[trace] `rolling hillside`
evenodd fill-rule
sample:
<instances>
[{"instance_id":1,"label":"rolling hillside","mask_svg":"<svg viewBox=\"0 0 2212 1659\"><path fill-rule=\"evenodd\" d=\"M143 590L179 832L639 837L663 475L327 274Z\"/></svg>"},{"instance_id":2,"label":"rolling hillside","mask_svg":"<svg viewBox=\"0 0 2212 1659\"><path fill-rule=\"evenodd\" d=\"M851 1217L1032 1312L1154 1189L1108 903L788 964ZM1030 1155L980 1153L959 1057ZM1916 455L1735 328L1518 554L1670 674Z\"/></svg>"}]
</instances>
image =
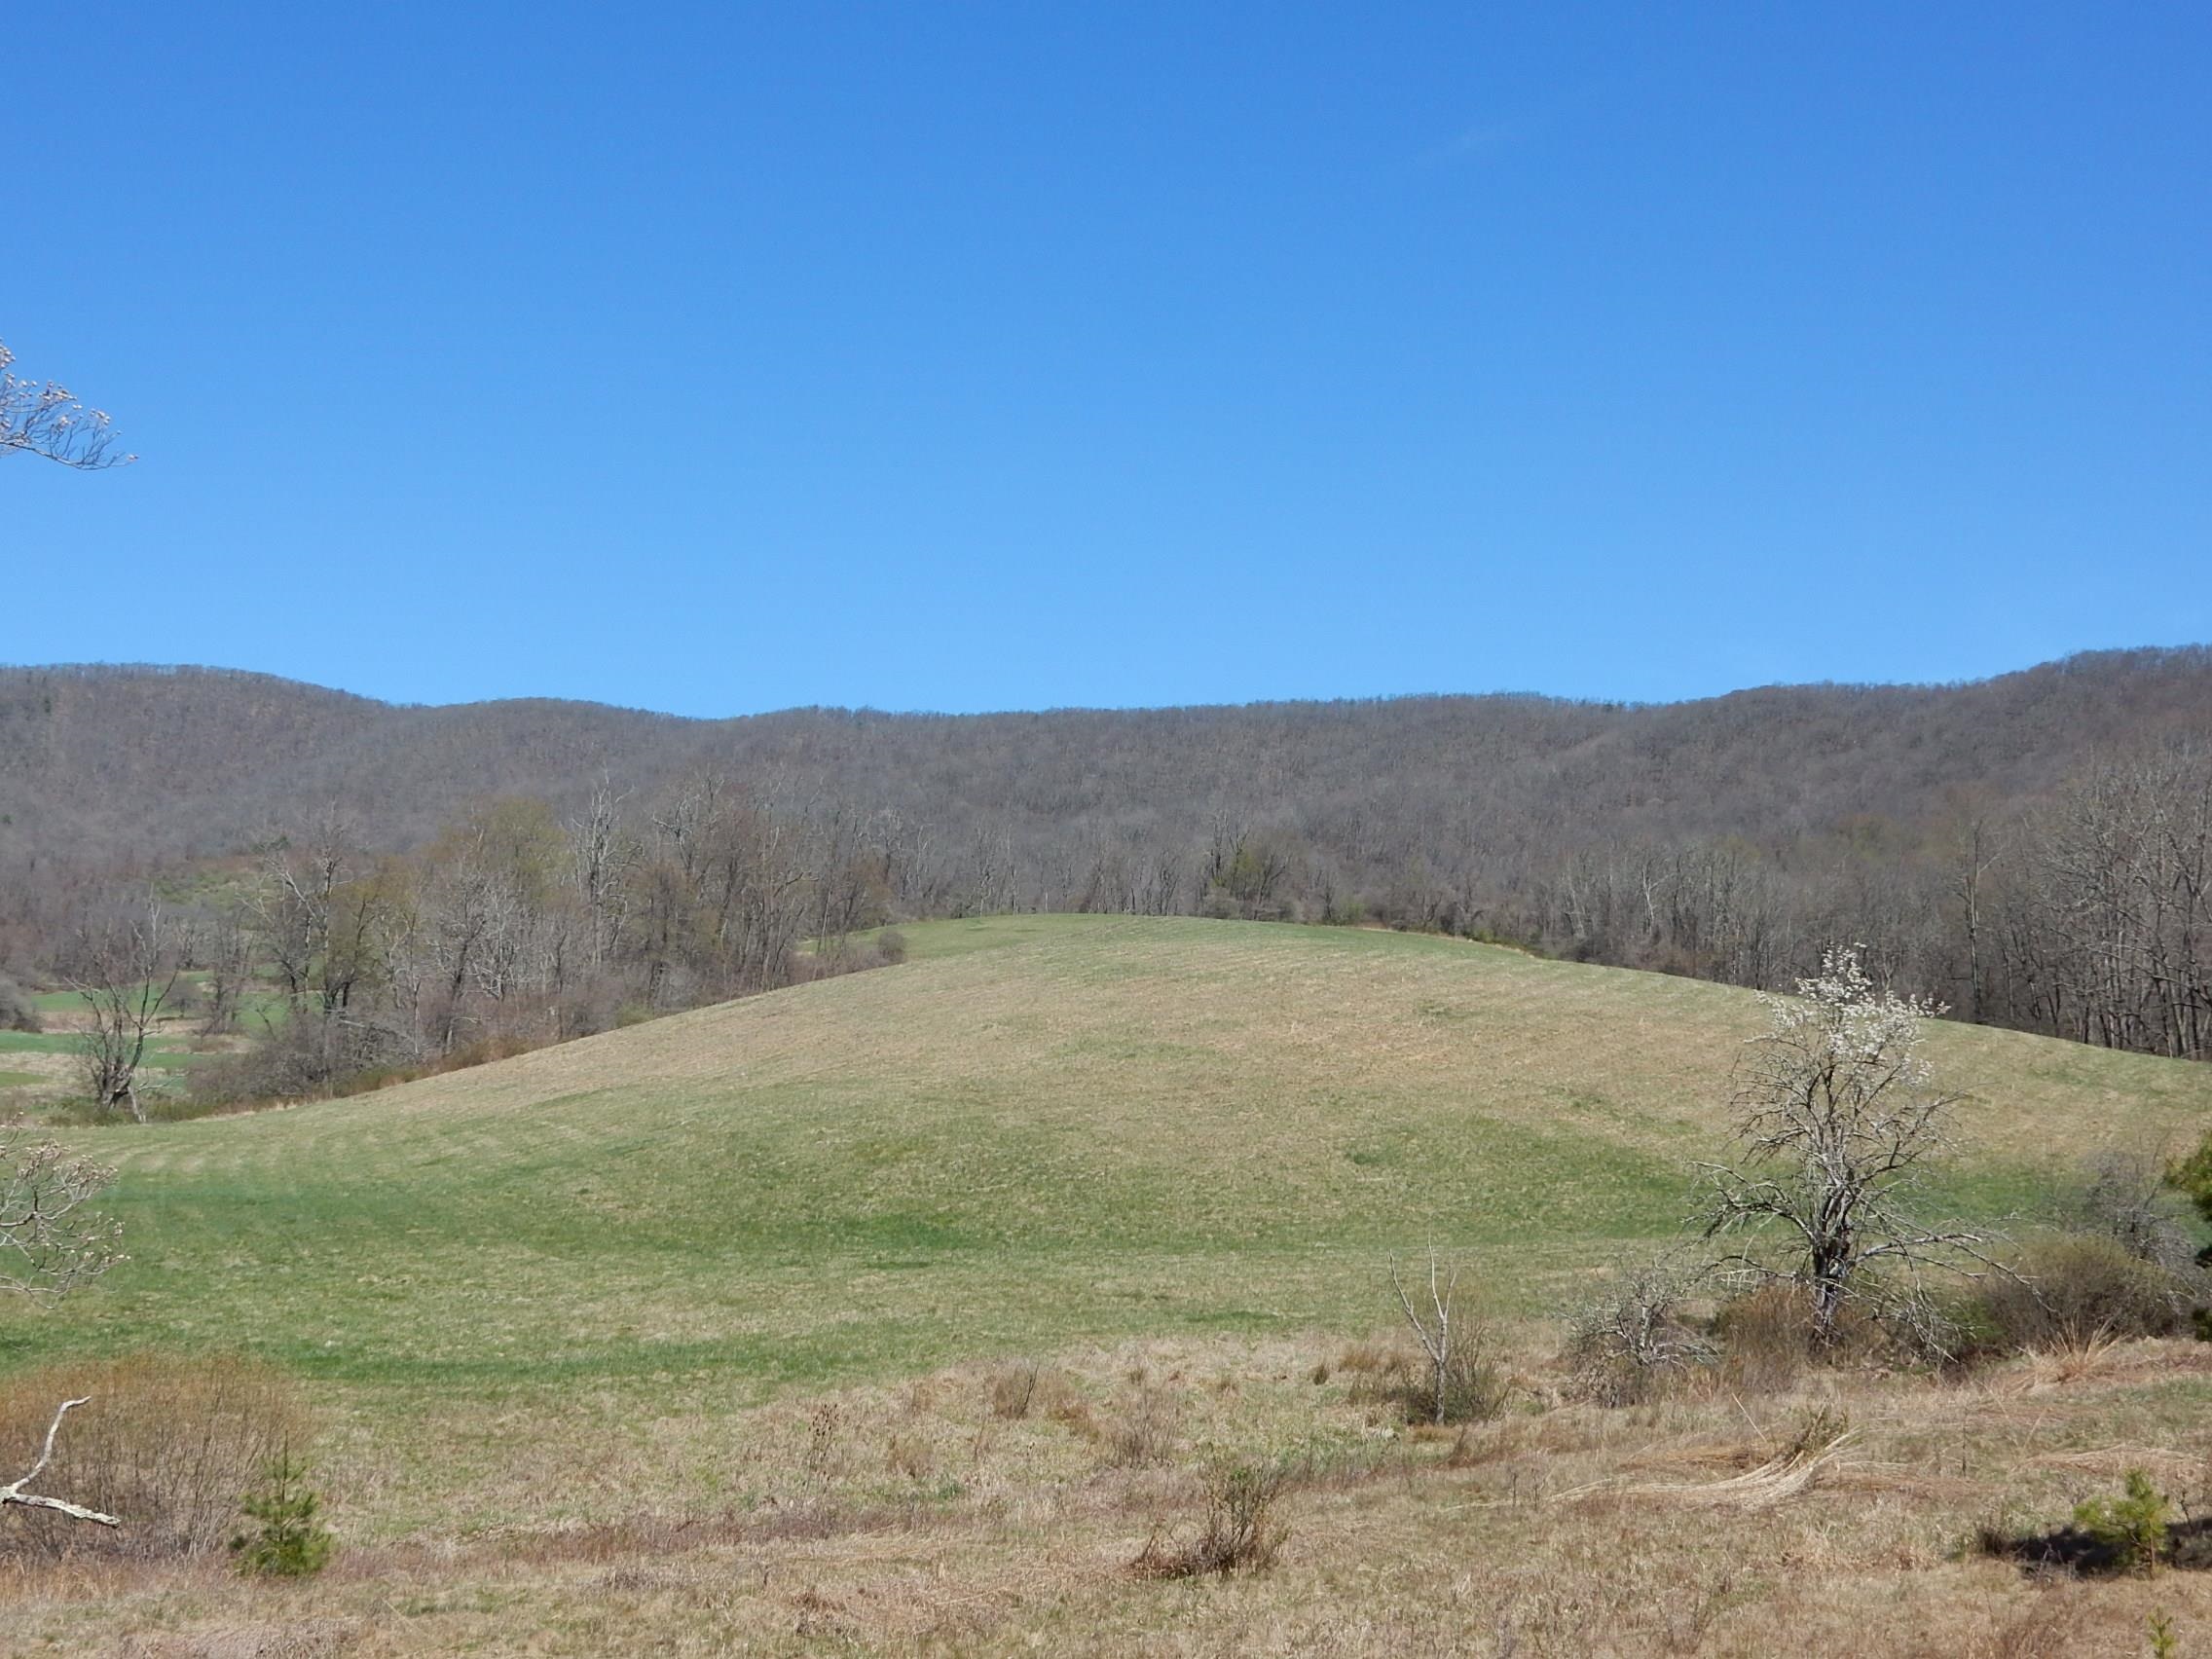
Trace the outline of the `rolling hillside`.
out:
<instances>
[{"instance_id":1,"label":"rolling hillside","mask_svg":"<svg viewBox=\"0 0 2212 1659\"><path fill-rule=\"evenodd\" d=\"M243 1346L303 1374L349 1414L356 1455L424 1470L490 1457L491 1425L651 1409L713 1418L794 1386L821 1386L1124 1337L1361 1332L1380 1322L1383 1263L1434 1237L1477 1252L1496 1306L1541 1312L1621 1239L1664 1235L1682 1213L1688 1163L1717 1145L1722 1078L1761 1013L1749 994L1686 980L1536 960L1492 947L1396 934L1197 921L1044 917L920 926L908 964L720 1006L349 1101L90 1137L124 1167L118 1195L133 1260L54 1316L10 1322L8 1362L137 1345ZM2142 1144L2212 1122L2212 1069L1947 1025L1932 1035L1942 1075L1974 1092L1957 1196L1986 1213L2032 1199L2036 1173L2104 1143ZM392 1476L387 1526L499 1509L497 1493L434 1493Z\"/></svg>"}]
</instances>

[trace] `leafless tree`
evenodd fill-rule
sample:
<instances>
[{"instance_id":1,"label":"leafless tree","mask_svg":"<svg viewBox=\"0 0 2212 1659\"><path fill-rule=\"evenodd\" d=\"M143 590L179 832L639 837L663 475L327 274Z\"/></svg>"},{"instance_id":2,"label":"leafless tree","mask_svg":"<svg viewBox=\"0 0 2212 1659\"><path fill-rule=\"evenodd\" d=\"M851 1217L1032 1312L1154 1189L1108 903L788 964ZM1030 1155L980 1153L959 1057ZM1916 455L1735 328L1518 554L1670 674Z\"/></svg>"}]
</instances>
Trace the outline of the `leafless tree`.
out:
<instances>
[{"instance_id":1,"label":"leafless tree","mask_svg":"<svg viewBox=\"0 0 2212 1659\"><path fill-rule=\"evenodd\" d=\"M1987 1235L1965 1227L1926 1224L1914 1212L1921 1164L1947 1148L1946 1130L1960 1096L1938 1089L1919 1050L1923 1024L1938 1012L1935 1005L1875 990L1856 946L1825 951L1819 975L1799 981L1799 997L1765 995L1771 1028L1753 1041L1736 1078L1738 1162L1703 1164L1709 1192L1705 1235L1737 1241L1722 1268L1743 1279L1799 1284L1809 1296L1817 1340L1832 1343L1846 1301L1861 1300L1929 1335L1922 1271L1982 1263Z\"/></svg>"},{"instance_id":2,"label":"leafless tree","mask_svg":"<svg viewBox=\"0 0 2212 1659\"><path fill-rule=\"evenodd\" d=\"M1452 1414L1456 1395L1467 1394L1480 1370L1484 1330L1481 1321L1459 1304L1460 1266L1447 1261L1432 1243L1427 1253L1425 1285L1417 1277L1411 1289L1395 1265L1390 1270L1391 1286L1403 1315L1428 1363L1428 1384L1422 1393L1430 1421L1443 1424ZM1487 1408L1472 1415L1487 1415Z\"/></svg>"},{"instance_id":3,"label":"leafless tree","mask_svg":"<svg viewBox=\"0 0 2212 1659\"><path fill-rule=\"evenodd\" d=\"M2026 914L2014 937L2045 1000L2040 1012L2052 1030L2086 1041L2197 1059L2212 1056L2212 757L2184 745L2100 765L2076 782L2042 825Z\"/></svg>"},{"instance_id":4,"label":"leafless tree","mask_svg":"<svg viewBox=\"0 0 2212 1659\"><path fill-rule=\"evenodd\" d=\"M610 958L627 918L629 875L638 859L634 839L623 830L620 813L627 793L616 793L605 772L591 793L586 811L565 823L569 856L569 878L582 909L586 926L585 966L596 972Z\"/></svg>"},{"instance_id":5,"label":"leafless tree","mask_svg":"<svg viewBox=\"0 0 2212 1659\"><path fill-rule=\"evenodd\" d=\"M210 918L201 932L199 956L205 969L206 998L198 1035L208 1037L238 1029L243 995L250 982L253 968L252 941L235 911L225 911Z\"/></svg>"},{"instance_id":6,"label":"leafless tree","mask_svg":"<svg viewBox=\"0 0 2212 1659\"><path fill-rule=\"evenodd\" d=\"M117 455L111 449L110 418L105 412L88 408L60 384L23 379L13 372L14 352L0 343L0 455L33 454L78 469L93 470L135 461L134 455Z\"/></svg>"},{"instance_id":7,"label":"leafless tree","mask_svg":"<svg viewBox=\"0 0 2212 1659\"><path fill-rule=\"evenodd\" d=\"M90 1022L79 1036L80 1058L89 1093L102 1110L126 1108L138 1124L148 1120L134 1085L154 1028L175 988L179 971L166 913L158 900L149 899L141 910L86 924L64 964L68 983L86 1000Z\"/></svg>"}]
</instances>

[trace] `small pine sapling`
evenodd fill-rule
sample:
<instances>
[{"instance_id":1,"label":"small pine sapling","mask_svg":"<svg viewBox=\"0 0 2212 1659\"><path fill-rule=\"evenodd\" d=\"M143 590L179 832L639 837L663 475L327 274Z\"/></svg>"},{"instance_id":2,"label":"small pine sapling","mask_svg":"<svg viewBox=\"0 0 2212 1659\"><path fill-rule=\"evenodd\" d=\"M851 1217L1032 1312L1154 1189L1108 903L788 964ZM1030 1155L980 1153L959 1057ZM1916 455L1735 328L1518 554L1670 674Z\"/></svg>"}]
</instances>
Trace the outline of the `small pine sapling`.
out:
<instances>
[{"instance_id":1,"label":"small pine sapling","mask_svg":"<svg viewBox=\"0 0 2212 1659\"><path fill-rule=\"evenodd\" d=\"M310 1577L326 1567L334 1547L334 1537L319 1518L319 1496L302 1483L306 1468L285 1450L269 1468L266 1489L242 1498L242 1511L259 1526L233 1538L230 1546L241 1571L250 1576Z\"/></svg>"},{"instance_id":2,"label":"small pine sapling","mask_svg":"<svg viewBox=\"0 0 2212 1659\"><path fill-rule=\"evenodd\" d=\"M2117 1569L2154 1574L2167 1544L2172 1502L2153 1485L2145 1470L2131 1469L2125 1473L2122 1496L2089 1499L2076 1506L2074 1524L2100 1546L2112 1551Z\"/></svg>"}]
</instances>

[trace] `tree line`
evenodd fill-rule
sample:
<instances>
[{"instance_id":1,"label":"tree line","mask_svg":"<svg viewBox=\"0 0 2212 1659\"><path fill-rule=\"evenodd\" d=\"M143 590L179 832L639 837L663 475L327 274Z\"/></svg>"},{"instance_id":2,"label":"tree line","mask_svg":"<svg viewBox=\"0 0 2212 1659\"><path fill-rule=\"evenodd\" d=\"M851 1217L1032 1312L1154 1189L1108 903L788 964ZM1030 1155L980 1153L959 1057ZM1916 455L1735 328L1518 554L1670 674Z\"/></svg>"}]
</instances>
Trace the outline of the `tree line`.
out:
<instances>
[{"instance_id":1,"label":"tree line","mask_svg":"<svg viewBox=\"0 0 2212 1659\"><path fill-rule=\"evenodd\" d=\"M836 809L787 815L733 782L705 774L642 802L602 787L571 817L528 796L482 800L419 849L380 853L340 810L327 807L221 865L98 899L55 948L54 976L84 998L87 1089L102 1107L147 1116L134 1085L156 1026L184 1017L202 1038L240 1034L256 1039L247 1052L195 1070L195 1088L218 1097L296 1097L337 1091L597 1032L632 1019L883 962L885 942L851 938L887 918L887 850L866 825Z\"/></svg>"},{"instance_id":2,"label":"tree line","mask_svg":"<svg viewBox=\"0 0 2212 1659\"><path fill-rule=\"evenodd\" d=\"M1528 903L1507 921L1542 948L1582 959L1655 968L1771 990L1806 975L1831 940L1857 940L1886 982L1940 1000L1954 1016L2106 1046L2188 1058L2212 1058L2212 749L2176 743L2095 763L2042 801L2009 808L1960 795L1925 835L1904 846L1844 834L1803 841L1776 855L1734 838L1576 853L1530 876Z\"/></svg>"},{"instance_id":3,"label":"tree line","mask_svg":"<svg viewBox=\"0 0 2212 1659\"><path fill-rule=\"evenodd\" d=\"M1817 970L1826 946L1856 941L1879 981L1971 1018L2119 1047L2203 1058L2211 1039L2206 904L2212 652L2194 648L2090 656L1964 687L1787 687L1655 709L1506 697L954 718L819 711L711 722L548 702L407 710L259 677L205 672L0 670L0 970L53 979L65 954L155 888L197 896L167 925L190 932L195 987L272 976L311 1017L289 1022L302 1088L350 1066L419 1064L476 1046L574 1036L622 1016L774 986L839 961L838 940L881 921L1045 909L1383 925L1501 940L1547 953L1778 989Z\"/></svg>"}]
</instances>

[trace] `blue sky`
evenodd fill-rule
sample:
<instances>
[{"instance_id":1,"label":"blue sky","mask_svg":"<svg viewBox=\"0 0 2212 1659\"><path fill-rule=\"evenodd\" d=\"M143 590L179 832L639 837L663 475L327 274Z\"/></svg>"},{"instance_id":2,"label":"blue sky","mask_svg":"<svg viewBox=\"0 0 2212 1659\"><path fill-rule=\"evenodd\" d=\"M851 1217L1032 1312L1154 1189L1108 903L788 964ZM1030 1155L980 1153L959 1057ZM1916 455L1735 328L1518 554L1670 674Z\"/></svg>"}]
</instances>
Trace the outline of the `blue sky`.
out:
<instances>
[{"instance_id":1,"label":"blue sky","mask_svg":"<svg viewBox=\"0 0 2212 1659\"><path fill-rule=\"evenodd\" d=\"M410 702L549 693L710 715L816 703L960 710L1501 689L1667 699L1777 681L1972 678L2087 647L2212 639L2212 13L2202 6L983 6L12 7L0 26L14 100L0 341L114 414L138 465L87 477L20 458L1 462L0 661L179 660L255 668Z\"/></svg>"}]
</instances>

